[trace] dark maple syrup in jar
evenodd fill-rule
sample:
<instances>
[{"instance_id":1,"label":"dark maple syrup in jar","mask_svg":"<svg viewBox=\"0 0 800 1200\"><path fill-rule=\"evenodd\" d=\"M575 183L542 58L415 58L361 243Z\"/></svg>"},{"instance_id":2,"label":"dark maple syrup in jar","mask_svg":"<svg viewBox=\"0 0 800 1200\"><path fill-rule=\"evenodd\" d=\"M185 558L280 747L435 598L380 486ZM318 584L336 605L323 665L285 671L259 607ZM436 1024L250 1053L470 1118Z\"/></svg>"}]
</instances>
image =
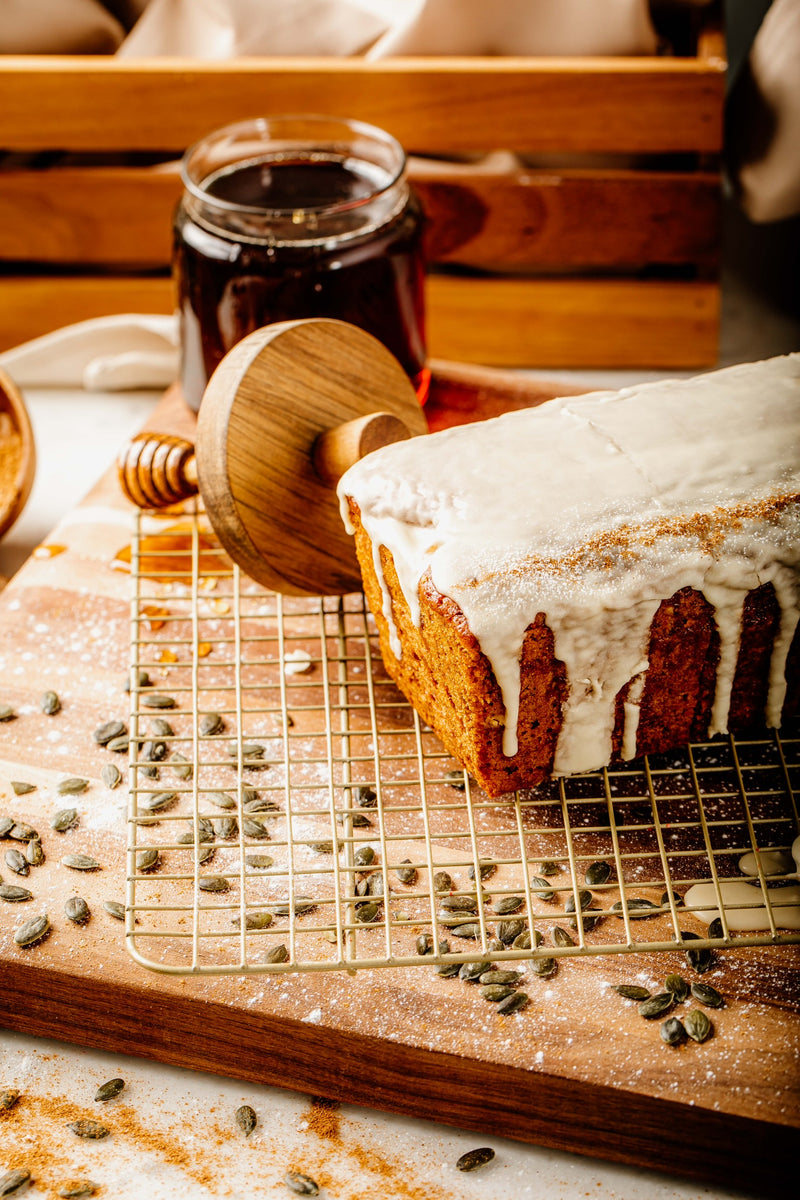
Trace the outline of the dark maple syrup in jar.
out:
<instances>
[{"instance_id":1,"label":"dark maple syrup in jar","mask_svg":"<svg viewBox=\"0 0 800 1200\"><path fill-rule=\"evenodd\" d=\"M425 363L421 208L405 177L403 150L387 133L356 123L309 116L248 122L215 133L188 152L184 162L185 193L176 213L174 261L181 324L182 384L187 403L196 410L210 375L230 348L253 330L274 322L309 317L332 317L353 323L376 336L398 358L424 402L428 378Z\"/></svg>"}]
</instances>

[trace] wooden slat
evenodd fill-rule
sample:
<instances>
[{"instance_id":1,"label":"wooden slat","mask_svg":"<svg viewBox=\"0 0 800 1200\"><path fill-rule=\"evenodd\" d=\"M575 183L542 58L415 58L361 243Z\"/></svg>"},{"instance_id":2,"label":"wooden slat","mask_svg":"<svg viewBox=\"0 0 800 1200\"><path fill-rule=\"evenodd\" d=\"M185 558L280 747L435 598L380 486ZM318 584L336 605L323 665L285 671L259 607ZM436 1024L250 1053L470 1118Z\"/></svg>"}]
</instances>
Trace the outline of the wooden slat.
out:
<instances>
[{"instance_id":1,"label":"wooden slat","mask_svg":"<svg viewBox=\"0 0 800 1200\"><path fill-rule=\"evenodd\" d=\"M719 180L716 174L639 171L517 170L506 173L491 173L414 159L410 173L421 196L429 222L426 241L430 261L480 267L494 271L580 267L624 267L660 263L692 263L708 270L717 264L719 238ZM170 259L172 213L181 191L177 167L100 167L6 172L0 191L0 260L68 264L166 266Z\"/></svg>"},{"instance_id":2,"label":"wooden slat","mask_svg":"<svg viewBox=\"0 0 800 1200\"><path fill-rule=\"evenodd\" d=\"M501 366L684 367L712 365L717 357L719 290L715 284L587 279L554 280L468 279L433 275L428 282L428 345L432 356ZM8 277L0 280L0 350L72 322L117 312L171 312L173 307L172 283L166 278L91 277Z\"/></svg>"},{"instance_id":3,"label":"wooden slat","mask_svg":"<svg viewBox=\"0 0 800 1200\"><path fill-rule=\"evenodd\" d=\"M720 150L725 64L716 60L653 58L506 58L390 59L381 61L283 58L204 62L178 59L120 60L113 58L9 56L0 59L0 146L12 150L68 149L79 150L179 150L220 125L270 112L308 111L351 114L389 130L410 150L466 152L497 147L518 151L640 153Z\"/></svg>"}]
</instances>

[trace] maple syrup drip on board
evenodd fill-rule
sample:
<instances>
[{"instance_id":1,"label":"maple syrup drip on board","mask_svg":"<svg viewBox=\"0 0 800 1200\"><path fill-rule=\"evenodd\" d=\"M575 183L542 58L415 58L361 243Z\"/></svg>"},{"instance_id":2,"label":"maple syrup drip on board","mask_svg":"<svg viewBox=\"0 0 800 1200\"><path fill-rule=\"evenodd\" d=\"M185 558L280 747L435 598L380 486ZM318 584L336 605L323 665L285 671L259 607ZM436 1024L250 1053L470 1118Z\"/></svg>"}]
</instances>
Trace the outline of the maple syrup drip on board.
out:
<instances>
[{"instance_id":1,"label":"maple syrup drip on board","mask_svg":"<svg viewBox=\"0 0 800 1200\"><path fill-rule=\"evenodd\" d=\"M160 532L142 537L139 542L138 572L141 577L162 582L190 583L193 575L193 530L190 521L178 523ZM197 536L197 571L200 576L231 573L232 562L211 535L200 531ZM130 573L132 569L132 545L127 545L119 550L109 564L112 570Z\"/></svg>"}]
</instances>

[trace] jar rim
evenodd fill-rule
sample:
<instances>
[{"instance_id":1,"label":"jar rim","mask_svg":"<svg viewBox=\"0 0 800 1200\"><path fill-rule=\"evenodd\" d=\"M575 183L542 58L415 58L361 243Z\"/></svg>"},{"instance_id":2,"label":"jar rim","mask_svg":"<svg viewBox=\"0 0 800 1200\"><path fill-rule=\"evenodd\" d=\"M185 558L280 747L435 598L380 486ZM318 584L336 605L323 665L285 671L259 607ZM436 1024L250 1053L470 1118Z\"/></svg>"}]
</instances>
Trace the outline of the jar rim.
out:
<instances>
[{"instance_id":1,"label":"jar rim","mask_svg":"<svg viewBox=\"0 0 800 1200\"><path fill-rule=\"evenodd\" d=\"M285 217L299 211L311 213L321 217L350 211L371 203L394 188L405 177L406 157L403 147L390 133L376 126L353 119L317 113L282 113L271 116L250 118L221 127L198 139L187 148L181 160L180 175L185 190L201 203L225 212L262 217L271 214ZM244 204L224 199L210 193L190 176L190 161L201 148L247 132L263 135L265 142L275 138L275 133L270 131L270 126L291 122L332 126L338 125L359 136L379 143L397 158L396 170L388 173L388 180L367 195L323 205L293 206L283 208ZM309 144L302 148L310 150L313 142L315 149L331 148L341 142L331 137L320 139L305 139ZM252 161L255 156L251 154L238 160L242 162ZM204 180L210 179L217 172L211 171L204 176Z\"/></svg>"}]
</instances>

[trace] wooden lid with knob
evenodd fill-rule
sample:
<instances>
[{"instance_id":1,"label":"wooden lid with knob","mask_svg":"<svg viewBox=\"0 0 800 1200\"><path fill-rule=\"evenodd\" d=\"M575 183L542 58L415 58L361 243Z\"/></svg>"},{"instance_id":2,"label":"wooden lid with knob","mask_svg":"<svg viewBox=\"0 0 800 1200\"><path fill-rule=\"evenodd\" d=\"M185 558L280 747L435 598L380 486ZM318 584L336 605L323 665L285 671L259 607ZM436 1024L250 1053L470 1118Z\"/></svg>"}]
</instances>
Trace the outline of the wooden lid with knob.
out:
<instances>
[{"instance_id":1,"label":"wooden lid with knob","mask_svg":"<svg viewBox=\"0 0 800 1200\"><path fill-rule=\"evenodd\" d=\"M201 406L194 449L183 440L148 434L132 443L120 460L120 479L127 496L142 507L163 507L199 490L213 528L230 557L258 583L285 594L341 594L361 588L353 540L342 523L335 484L347 468L373 449L401 438L426 433L428 426L410 381L392 354L376 339L355 326L326 318L269 325L247 336L228 353L209 381Z\"/></svg>"}]
</instances>

